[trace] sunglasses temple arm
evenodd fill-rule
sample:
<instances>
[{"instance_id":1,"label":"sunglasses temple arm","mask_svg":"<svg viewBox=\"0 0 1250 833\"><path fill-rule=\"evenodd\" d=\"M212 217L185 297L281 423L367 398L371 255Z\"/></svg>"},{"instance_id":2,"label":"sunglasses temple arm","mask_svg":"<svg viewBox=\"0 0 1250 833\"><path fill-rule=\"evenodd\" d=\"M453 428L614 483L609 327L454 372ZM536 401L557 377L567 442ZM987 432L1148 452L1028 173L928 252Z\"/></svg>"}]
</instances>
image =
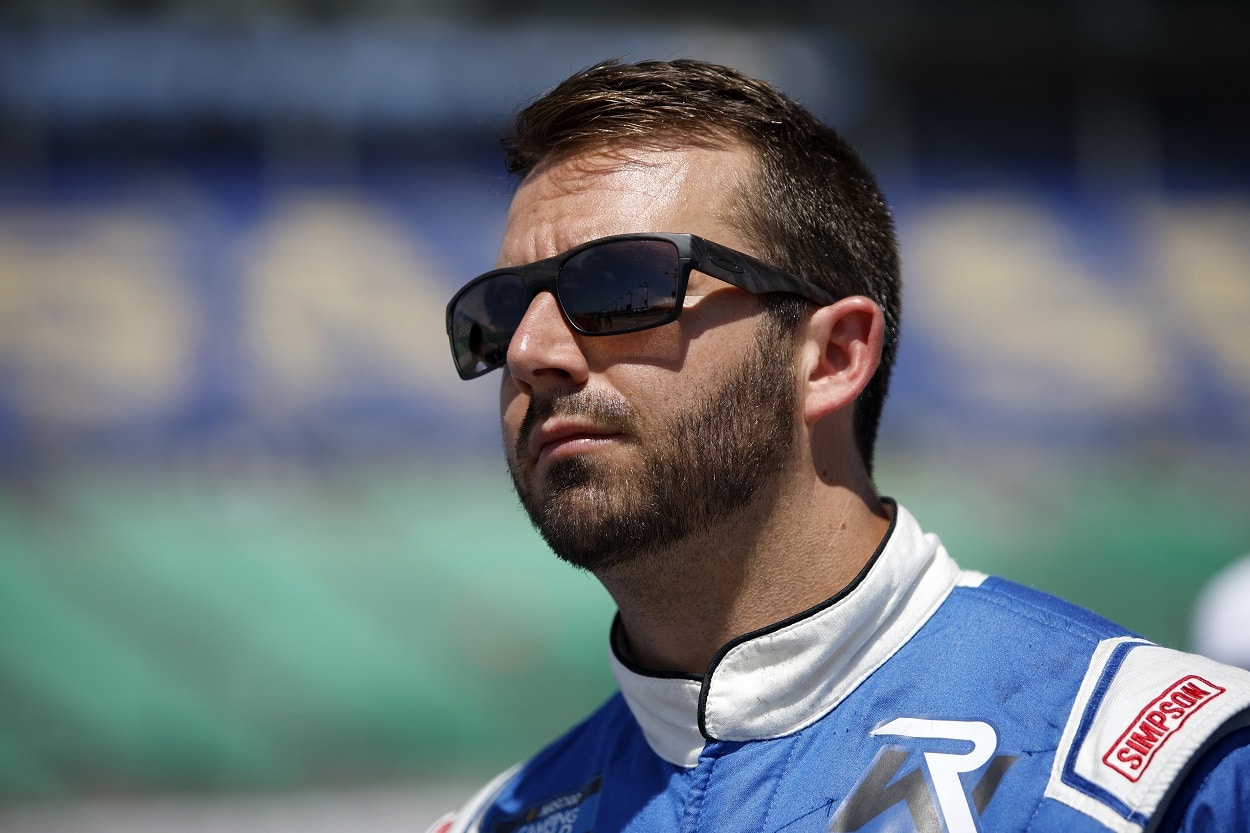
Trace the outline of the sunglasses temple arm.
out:
<instances>
[{"instance_id":1,"label":"sunglasses temple arm","mask_svg":"<svg viewBox=\"0 0 1250 833\"><path fill-rule=\"evenodd\" d=\"M755 294L781 291L799 295L815 302L828 305L838 299L822 288L794 276L753 257L718 245L706 240L700 240L702 251L696 250L698 264L697 269Z\"/></svg>"}]
</instances>

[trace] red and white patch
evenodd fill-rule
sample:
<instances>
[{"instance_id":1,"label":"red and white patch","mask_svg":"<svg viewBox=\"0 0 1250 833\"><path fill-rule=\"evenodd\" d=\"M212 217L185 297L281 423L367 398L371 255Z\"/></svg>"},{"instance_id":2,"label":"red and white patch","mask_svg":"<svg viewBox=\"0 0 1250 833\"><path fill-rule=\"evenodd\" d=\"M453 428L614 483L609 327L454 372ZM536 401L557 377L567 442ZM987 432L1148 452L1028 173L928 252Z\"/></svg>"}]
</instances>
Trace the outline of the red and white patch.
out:
<instances>
[{"instance_id":1,"label":"red and white patch","mask_svg":"<svg viewBox=\"0 0 1250 833\"><path fill-rule=\"evenodd\" d=\"M1148 768L1156 753L1179 731L1190 717L1227 690L1196 675L1189 675L1176 681L1144 707L1102 758L1102 762L1132 782L1137 782Z\"/></svg>"},{"instance_id":2,"label":"red and white patch","mask_svg":"<svg viewBox=\"0 0 1250 833\"><path fill-rule=\"evenodd\" d=\"M1060 740L1045 794L1113 830L1140 833L1203 745L1250 713L1250 672L1220 664L1210 659L1157 646L1132 637L1118 637L1102 641L1092 655Z\"/></svg>"}]
</instances>

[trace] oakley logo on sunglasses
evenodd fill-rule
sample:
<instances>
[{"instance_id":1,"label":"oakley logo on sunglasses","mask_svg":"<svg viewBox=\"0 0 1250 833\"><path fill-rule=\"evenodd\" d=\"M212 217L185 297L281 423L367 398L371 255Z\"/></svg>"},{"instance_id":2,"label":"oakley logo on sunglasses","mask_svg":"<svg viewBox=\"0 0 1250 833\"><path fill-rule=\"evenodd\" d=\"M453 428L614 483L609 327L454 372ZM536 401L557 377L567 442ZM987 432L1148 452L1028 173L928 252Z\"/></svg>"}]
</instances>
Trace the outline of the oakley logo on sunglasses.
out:
<instances>
[{"instance_id":1,"label":"oakley logo on sunglasses","mask_svg":"<svg viewBox=\"0 0 1250 833\"><path fill-rule=\"evenodd\" d=\"M709 261L720 267L736 273L740 273L744 270L734 262L724 257L714 254L712 254L707 257Z\"/></svg>"},{"instance_id":2,"label":"oakley logo on sunglasses","mask_svg":"<svg viewBox=\"0 0 1250 833\"><path fill-rule=\"evenodd\" d=\"M659 326L676 320L681 311L690 273L694 269L753 293L786 292L825 306L837 300L831 293L750 256L691 234L648 233L619 235L593 240L554 257L522 266L492 270L467 283L448 303L446 325L455 364L462 379L476 378L505 364L509 343L534 297L544 290L552 293L563 316L575 332L587 335L622 334Z\"/></svg>"}]
</instances>

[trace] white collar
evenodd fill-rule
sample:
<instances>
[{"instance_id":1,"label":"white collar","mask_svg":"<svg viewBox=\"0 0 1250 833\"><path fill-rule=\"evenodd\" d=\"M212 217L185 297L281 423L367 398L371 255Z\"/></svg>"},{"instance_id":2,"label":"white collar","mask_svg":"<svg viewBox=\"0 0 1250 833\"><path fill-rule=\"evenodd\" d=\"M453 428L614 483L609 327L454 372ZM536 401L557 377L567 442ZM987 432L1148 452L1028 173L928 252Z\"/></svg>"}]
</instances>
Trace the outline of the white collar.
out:
<instances>
[{"instance_id":1,"label":"white collar","mask_svg":"<svg viewBox=\"0 0 1250 833\"><path fill-rule=\"evenodd\" d=\"M804 728L827 714L903 645L920 628L960 580L961 572L935 535L924 533L909 512L895 505L891 527L867 568L845 589L819 605L793 617L730 642L715 656L705 676L660 676L627 664L618 654L613 639L612 670L626 700L653 751L666 761L688 768L695 765L706 740L743 741L781 737ZM969 574L970 581L979 581L980 576Z\"/></svg>"}]
</instances>

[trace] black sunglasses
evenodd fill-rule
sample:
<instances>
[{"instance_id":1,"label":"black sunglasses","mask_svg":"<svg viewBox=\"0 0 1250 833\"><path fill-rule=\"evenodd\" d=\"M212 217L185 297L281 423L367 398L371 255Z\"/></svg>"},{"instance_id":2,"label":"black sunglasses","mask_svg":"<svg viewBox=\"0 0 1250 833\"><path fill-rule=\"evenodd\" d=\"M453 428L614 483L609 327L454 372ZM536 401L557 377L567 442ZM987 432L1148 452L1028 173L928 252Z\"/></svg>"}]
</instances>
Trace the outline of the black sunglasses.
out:
<instances>
[{"instance_id":1,"label":"black sunglasses","mask_svg":"<svg viewBox=\"0 0 1250 833\"><path fill-rule=\"evenodd\" d=\"M534 297L542 291L551 291L565 319L576 332L586 335L622 334L659 326L678 319L692 268L752 293L783 292L797 295L824 306L838 299L824 290L746 254L691 234L650 233L617 235L593 240L556 256L522 266L492 270L469 282L453 296L447 307L446 326L456 367L462 379L471 379L505 365L509 343Z\"/></svg>"}]
</instances>

